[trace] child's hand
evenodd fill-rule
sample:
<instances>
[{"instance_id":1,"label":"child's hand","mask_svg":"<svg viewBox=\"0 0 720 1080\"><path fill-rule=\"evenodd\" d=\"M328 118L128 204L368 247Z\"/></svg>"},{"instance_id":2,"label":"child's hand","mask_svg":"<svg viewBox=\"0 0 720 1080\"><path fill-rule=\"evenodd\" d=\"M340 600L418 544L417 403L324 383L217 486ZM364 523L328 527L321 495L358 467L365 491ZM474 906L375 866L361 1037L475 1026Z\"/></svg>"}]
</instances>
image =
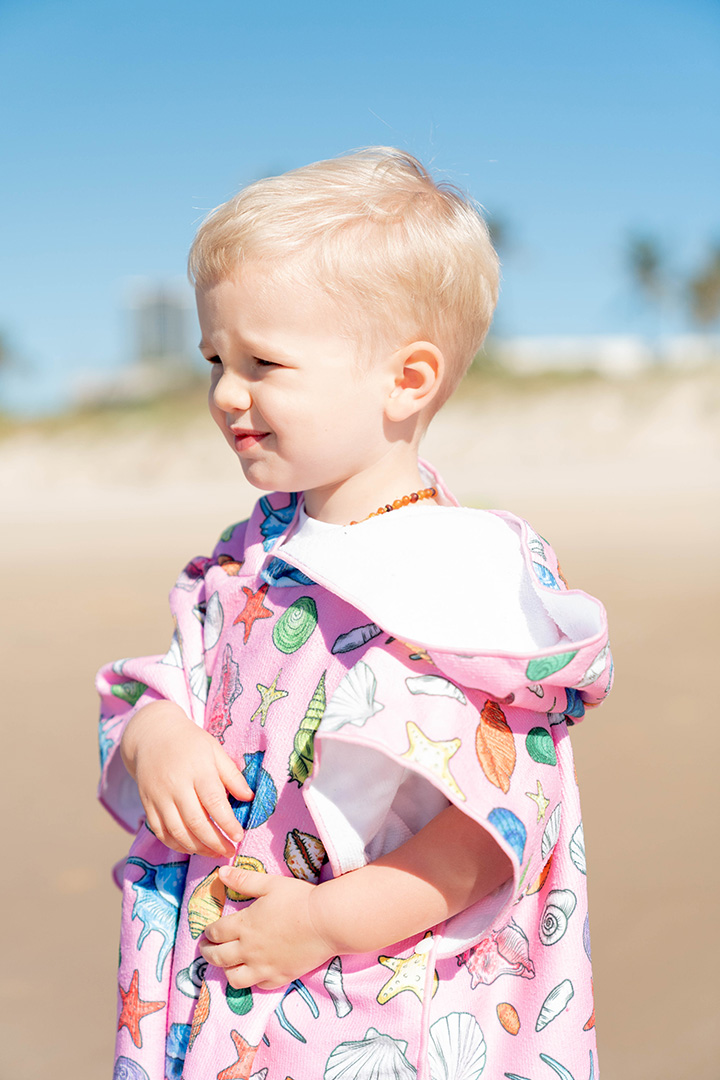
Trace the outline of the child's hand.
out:
<instances>
[{"instance_id":1,"label":"child's hand","mask_svg":"<svg viewBox=\"0 0 720 1080\"><path fill-rule=\"evenodd\" d=\"M212 736L192 722L178 705L165 701L158 701L141 708L130 721L122 737L120 752L130 774L135 777L149 828L167 846L182 853L231 856L243 833L228 801L227 791L240 800L251 800L252 792L238 768Z\"/></svg>"},{"instance_id":2,"label":"child's hand","mask_svg":"<svg viewBox=\"0 0 720 1080\"><path fill-rule=\"evenodd\" d=\"M236 989L257 985L262 989L273 989L287 984L319 966L334 956L336 951L318 934L310 914L310 898L317 887L301 880L278 875L267 875L253 871L223 867L219 874L224 884L245 895L257 897L253 904L242 910L225 916L208 926L200 943L200 952L209 963L224 969L229 984Z\"/></svg>"}]
</instances>

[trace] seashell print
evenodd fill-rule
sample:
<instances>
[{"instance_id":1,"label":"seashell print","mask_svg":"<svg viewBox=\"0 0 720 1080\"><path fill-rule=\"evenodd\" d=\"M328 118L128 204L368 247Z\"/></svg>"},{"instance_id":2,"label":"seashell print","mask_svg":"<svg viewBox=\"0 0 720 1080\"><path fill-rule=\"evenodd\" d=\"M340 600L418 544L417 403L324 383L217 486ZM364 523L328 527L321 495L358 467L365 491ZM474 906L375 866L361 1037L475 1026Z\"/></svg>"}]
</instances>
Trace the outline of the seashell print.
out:
<instances>
[{"instance_id":1,"label":"seashell print","mask_svg":"<svg viewBox=\"0 0 720 1080\"><path fill-rule=\"evenodd\" d=\"M275 556L261 572L261 576L267 584L277 587L311 586L316 583L298 569L279 558Z\"/></svg>"},{"instance_id":2,"label":"seashell print","mask_svg":"<svg viewBox=\"0 0 720 1080\"><path fill-rule=\"evenodd\" d=\"M583 822L581 822L576 829L571 838L569 845L569 852L573 863L578 870L584 875L586 875L586 861Z\"/></svg>"},{"instance_id":3,"label":"seashell print","mask_svg":"<svg viewBox=\"0 0 720 1080\"><path fill-rule=\"evenodd\" d=\"M588 958L591 962L591 946L589 924L589 913L586 913L583 929L583 946Z\"/></svg>"},{"instance_id":4,"label":"seashell print","mask_svg":"<svg viewBox=\"0 0 720 1080\"><path fill-rule=\"evenodd\" d=\"M216 645L220 637L224 622L224 614L218 593L216 590L207 602L203 627L203 637L205 649L209 651Z\"/></svg>"},{"instance_id":5,"label":"seashell print","mask_svg":"<svg viewBox=\"0 0 720 1080\"><path fill-rule=\"evenodd\" d=\"M220 554L217 559L218 566L229 576L237 576L243 564L242 561L238 561L228 554Z\"/></svg>"},{"instance_id":6,"label":"seashell print","mask_svg":"<svg viewBox=\"0 0 720 1080\"><path fill-rule=\"evenodd\" d=\"M417 1075L416 1070L404 1055L408 1044L383 1033L372 1027L367 1030L364 1039L341 1043L329 1055L323 1075L323 1080L393 1080L416 1080Z\"/></svg>"},{"instance_id":7,"label":"seashell print","mask_svg":"<svg viewBox=\"0 0 720 1080\"><path fill-rule=\"evenodd\" d=\"M328 860L323 844L317 836L294 829L287 834L284 852L285 861L294 877L315 885L319 880L322 867Z\"/></svg>"},{"instance_id":8,"label":"seashell print","mask_svg":"<svg viewBox=\"0 0 720 1080\"><path fill-rule=\"evenodd\" d=\"M113 1073L112 1080L151 1080L144 1068L135 1061L124 1056L121 1056L116 1059Z\"/></svg>"},{"instance_id":9,"label":"seashell print","mask_svg":"<svg viewBox=\"0 0 720 1080\"><path fill-rule=\"evenodd\" d=\"M205 667L204 660L201 660L189 670L189 682L191 691L203 704L207 703L210 679L206 672Z\"/></svg>"},{"instance_id":10,"label":"seashell print","mask_svg":"<svg viewBox=\"0 0 720 1080\"><path fill-rule=\"evenodd\" d=\"M528 733L525 741L528 754L535 762L554 766L558 764L553 740L548 730L542 727L534 727Z\"/></svg>"},{"instance_id":11,"label":"seashell print","mask_svg":"<svg viewBox=\"0 0 720 1080\"><path fill-rule=\"evenodd\" d=\"M124 701L133 707L147 689L147 685L136 680L129 680L120 684L115 684L111 686L111 693L116 697Z\"/></svg>"},{"instance_id":12,"label":"seashell print","mask_svg":"<svg viewBox=\"0 0 720 1080\"><path fill-rule=\"evenodd\" d=\"M362 661L358 661L343 678L328 704L323 717L322 731L334 731L349 723L359 726L364 725L368 719L383 709L383 705L375 700L375 694L377 683L375 676L369 666Z\"/></svg>"},{"instance_id":13,"label":"seashell print","mask_svg":"<svg viewBox=\"0 0 720 1080\"><path fill-rule=\"evenodd\" d=\"M453 1012L433 1023L430 1028L430 1040L428 1046L428 1060L431 1080L478 1080L485 1067L487 1052L486 1045L482 1030L477 1020L472 1014L465 1012Z\"/></svg>"},{"instance_id":14,"label":"seashell print","mask_svg":"<svg viewBox=\"0 0 720 1080\"><path fill-rule=\"evenodd\" d=\"M210 1010L210 993L206 982L203 981L196 1006L193 1014L191 1027L187 1049L190 1050L198 1035L202 1026L208 1018Z\"/></svg>"},{"instance_id":15,"label":"seashell print","mask_svg":"<svg viewBox=\"0 0 720 1080\"><path fill-rule=\"evenodd\" d=\"M535 975L535 967L529 955L529 942L521 928L512 920L498 931L493 931L470 949L458 956L457 961L459 966L466 965L471 976L471 988L475 989L479 984L490 985L498 978L505 974L532 979Z\"/></svg>"},{"instance_id":16,"label":"seashell print","mask_svg":"<svg viewBox=\"0 0 720 1080\"><path fill-rule=\"evenodd\" d=\"M265 551L270 550L274 545L275 539L282 534L295 516L298 500L298 493L290 493L288 504L277 508L273 507L268 496L262 496L258 503L264 516L264 520L259 527L264 538L263 545Z\"/></svg>"},{"instance_id":17,"label":"seashell print","mask_svg":"<svg viewBox=\"0 0 720 1080\"><path fill-rule=\"evenodd\" d=\"M593 984L591 979L591 991L593 1004L592 1007L592 1011L590 1016L583 1026L583 1031L588 1031L592 1029L595 1025L595 1012L594 995L594 991Z\"/></svg>"},{"instance_id":18,"label":"seashell print","mask_svg":"<svg viewBox=\"0 0 720 1080\"><path fill-rule=\"evenodd\" d=\"M128 659L127 657L118 660L112 663L111 670L116 674L120 676L124 676L124 666Z\"/></svg>"},{"instance_id":19,"label":"seashell print","mask_svg":"<svg viewBox=\"0 0 720 1080\"><path fill-rule=\"evenodd\" d=\"M266 869L261 861L254 857L242 854L235 856L232 866L236 868L251 870L258 873L266 873ZM227 897L236 902L244 902L252 898L226 886Z\"/></svg>"},{"instance_id":20,"label":"seashell print","mask_svg":"<svg viewBox=\"0 0 720 1080\"><path fill-rule=\"evenodd\" d=\"M448 680L440 676L432 675L420 675L422 676L409 677L405 680L408 690L413 694L423 694L449 697L459 701L463 705L467 705L467 698L460 688Z\"/></svg>"},{"instance_id":21,"label":"seashell print","mask_svg":"<svg viewBox=\"0 0 720 1080\"><path fill-rule=\"evenodd\" d=\"M532 895L540 891L543 887L546 881L552 865L553 856L551 855L544 865L540 873L533 883L526 889L526 895Z\"/></svg>"},{"instance_id":22,"label":"seashell print","mask_svg":"<svg viewBox=\"0 0 720 1080\"><path fill-rule=\"evenodd\" d=\"M508 1002L497 1004L496 1011L497 1015L502 1027L510 1034L514 1036L518 1034L521 1024L517 1010Z\"/></svg>"},{"instance_id":23,"label":"seashell print","mask_svg":"<svg viewBox=\"0 0 720 1080\"><path fill-rule=\"evenodd\" d=\"M318 619L317 608L315 602L311 597L303 596L294 601L280 617L275 624L272 634L273 642L279 650L286 654L293 654L306 643L316 626Z\"/></svg>"},{"instance_id":24,"label":"seashell print","mask_svg":"<svg viewBox=\"0 0 720 1080\"><path fill-rule=\"evenodd\" d=\"M544 861L548 859L554 849L559 837L562 809L562 804L559 802L548 819L543 835L541 843L541 854Z\"/></svg>"},{"instance_id":25,"label":"seashell print","mask_svg":"<svg viewBox=\"0 0 720 1080\"><path fill-rule=\"evenodd\" d=\"M188 967L183 969L177 973L175 982L178 989L187 996L192 998L197 999L203 984L207 965L207 961L201 956L195 959Z\"/></svg>"},{"instance_id":26,"label":"seashell print","mask_svg":"<svg viewBox=\"0 0 720 1080\"><path fill-rule=\"evenodd\" d=\"M546 1054L540 1053L539 1057L542 1062L550 1066L562 1080L574 1080L573 1076L567 1068L553 1058ZM590 1075L589 1080L594 1080L594 1072L592 1054L590 1050Z\"/></svg>"},{"instance_id":27,"label":"seashell print","mask_svg":"<svg viewBox=\"0 0 720 1080\"><path fill-rule=\"evenodd\" d=\"M546 559L545 550L543 544L537 537L533 536L528 541L528 546L532 553L538 556L544 560Z\"/></svg>"},{"instance_id":28,"label":"seashell print","mask_svg":"<svg viewBox=\"0 0 720 1080\"><path fill-rule=\"evenodd\" d=\"M559 1015L563 1012L574 995L574 989L570 980L566 979L552 990L545 999L539 1013L535 1028L537 1032L542 1030Z\"/></svg>"},{"instance_id":29,"label":"seashell print","mask_svg":"<svg viewBox=\"0 0 720 1080\"><path fill-rule=\"evenodd\" d=\"M344 990L341 956L335 956L329 963L323 979L323 983L333 1005L338 1018L342 1018L350 1013L353 1007Z\"/></svg>"},{"instance_id":30,"label":"seashell print","mask_svg":"<svg viewBox=\"0 0 720 1080\"><path fill-rule=\"evenodd\" d=\"M314 758L314 741L315 733L322 719L326 706L325 679L326 672L324 671L312 696L311 700L295 735L293 745L288 764L290 780L295 781L300 787L304 783L312 769Z\"/></svg>"},{"instance_id":31,"label":"seashell print","mask_svg":"<svg viewBox=\"0 0 720 1080\"><path fill-rule=\"evenodd\" d=\"M610 644L606 644L601 651L597 654L579 682L575 683L576 688L581 689L588 686L597 680L605 668Z\"/></svg>"},{"instance_id":32,"label":"seashell print","mask_svg":"<svg viewBox=\"0 0 720 1080\"><path fill-rule=\"evenodd\" d=\"M501 835L517 855L519 862L522 862L527 835L525 826L513 812L504 808L497 808L492 810L487 819Z\"/></svg>"},{"instance_id":33,"label":"seashell print","mask_svg":"<svg viewBox=\"0 0 720 1080\"><path fill-rule=\"evenodd\" d=\"M218 543L228 543L231 539L235 530L241 522L236 522L225 529L220 535Z\"/></svg>"},{"instance_id":34,"label":"seashell print","mask_svg":"<svg viewBox=\"0 0 720 1080\"><path fill-rule=\"evenodd\" d=\"M355 650L382 633L381 628L374 623L371 623L356 627L349 631L338 636L333 644L331 652L335 655L344 653Z\"/></svg>"},{"instance_id":35,"label":"seashell print","mask_svg":"<svg viewBox=\"0 0 720 1080\"><path fill-rule=\"evenodd\" d=\"M538 929L539 936L542 943L547 946L553 945L563 937L566 931L568 921L575 909L577 902L575 894L570 890L562 890L557 889L549 891Z\"/></svg>"},{"instance_id":36,"label":"seashell print","mask_svg":"<svg viewBox=\"0 0 720 1080\"><path fill-rule=\"evenodd\" d=\"M560 586L553 575L547 567L540 563L533 561L532 565L535 571L537 577L543 586L553 589L559 590Z\"/></svg>"},{"instance_id":37,"label":"seashell print","mask_svg":"<svg viewBox=\"0 0 720 1080\"><path fill-rule=\"evenodd\" d=\"M570 717L577 719L584 717L585 713L585 705L578 691L573 688L566 688L566 703L564 713L565 717Z\"/></svg>"},{"instance_id":38,"label":"seashell print","mask_svg":"<svg viewBox=\"0 0 720 1080\"><path fill-rule=\"evenodd\" d=\"M501 708L496 702L488 700L483 706L476 731L476 738L475 742L477 758L485 775L490 782L507 794L510 787L510 782L516 763L516 754L514 737Z\"/></svg>"},{"instance_id":39,"label":"seashell print","mask_svg":"<svg viewBox=\"0 0 720 1080\"><path fill-rule=\"evenodd\" d=\"M142 871L142 876L131 884L136 895L132 910L132 919L138 919L143 927L137 942L137 948L141 949L147 936L155 930L163 939L157 955L156 974L158 981L162 981L162 974L165 963L170 954L176 936L180 906L186 880L188 865L187 860L155 865L138 856L131 855L127 858L125 874L129 877L127 867L138 866Z\"/></svg>"},{"instance_id":40,"label":"seashell print","mask_svg":"<svg viewBox=\"0 0 720 1080\"><path fill-rule=\"evenodd\" d=\"M170 646L167 652L159 662L164 665L182 668L183 664L183 660L181 646L177 629L173 634Z\"/></svg>"},{"instance_id":41,"label":"seashell print","mask_svg":"<svg viewBox=\"0 0 720 1080\"><path fill-rule=\"evenodd\" d=\"M216 867L194 889L188 901L187 910L188 922L191 935L194 939L198 938L208 925L221 917L226 895L226 890L218 875L218 867Z\"/></svg>"},{"instance_id":42,"label":"seashell print","mask_svg":"<svg viewBox=\"0 0 720 1080\"><path fill-rule=\"evenodd\" d=\"M236 1015L245 1015L253 1008L253 998L251 988L234 988L228 983L225 989L225 995L228 1006Z\"/></svg>"},{"instance_id":43,"label":"seashell print","mask_svg":"<svg viewBox=\"0 0 720 1080\"><path fill-rule=\"evenodd\" d=\"M544 657L535 658L529 661L526 670L526 678L532 682L539 682L567 666L573 660L577 653L577 649L570 652Z\"/></svg>"},{"instance_id":44,"label":"seashell print","mask_svg":"<svg viewBox=\"0 0 720 1080\"><path fill-rule=\"evenodd\" d=\"M165 1080L182 1080L182 1075L185 1057L187 1053L191 1029L191 1024L175 1022L171 1024L165 1040Z\"/></svg>"},{"instance_id":45,"label":"seashell print","mask_svg":"<svg viewBox=\"0 0 720 1080\"><path fill-rule=\"evenodd\" d=\"M218 683L205 725L207 731L223 744L226 730L232 723L231 709L236 699L242 694L243 690L239 675L239 666L233 657L231 645L226 643L223 653L223 659Z\"/></svg>"},{"instance_id":46,"label":"seashell print","mask_svg":"<svg viewBox=\"0 0 720 1080\"><path fill-rule=\"evenodd\" d=\"M255 794L251 801L240 801L230 794L229 802L237 819L245 830L256 828L265 823L274 811L277 801L277 790L271 776L262 766L264 750L243 755L246 767L241 771L248 785Z\"/></svg>"},{"instance_id":47,"label":"seashell print","mask_svg":"<svg viewBox=\"0 0 720 1080\"><path fill-rule=\"evenodd\" d=\"M535 684L528 686L527 689L540 698L544 698L544 689L540 683L535 683Z\"/></svg>"},{"instance_id":48,"label":"seashell print","mask_svg":"<svg viewBox=\"0 0 720 1080\"><path fill-rule=\"evenodd\" d=\"M267 1067L264 1067L256 1072L255 1072L250 1075L250 1080L267 1080L268 1072L269 1071Z\"/></svg>"}]
</instances>

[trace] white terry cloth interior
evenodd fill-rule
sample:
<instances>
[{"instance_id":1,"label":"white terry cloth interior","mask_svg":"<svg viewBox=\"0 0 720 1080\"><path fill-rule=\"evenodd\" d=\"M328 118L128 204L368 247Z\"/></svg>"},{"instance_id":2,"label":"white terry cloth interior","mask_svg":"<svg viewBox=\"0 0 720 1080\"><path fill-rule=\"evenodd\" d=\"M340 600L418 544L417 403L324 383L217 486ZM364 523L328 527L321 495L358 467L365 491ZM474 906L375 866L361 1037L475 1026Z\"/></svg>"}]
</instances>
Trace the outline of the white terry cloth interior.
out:
<instances>
[{"instance_id":1,"label":"white terry cloth interior","mask_svg":"<svg viewBox=\"0 0 720 1080\"><path fill-rule=\"evenodd\" d=\"M312 781L306 783L304 795L328 851L333 853L333 871L345 874L396 849L450 804L441 791L422 775L411 770L376 748L329 736L324 739L321 725L316 737L321 743L321 767ZM450 919L445 925L438 955L452 956L476 943L499 912L509 902L512 892L512 879L496 891ZM362 784L357 786L346 783L349 775L362 776Z\"/></svg>"},{"instance_id":2,"label":"white terry cloth interior","mask_svg":"<svg viewBox=\"0 0 720 1080\"><path fill-rule=\"evenodd\" d=\"M296 531L273 552L355 606L384 629L402 639L445 651L471 654L504 652L525 655L591 637L601 629L599 606L583 593L556 592L541 585L521 552L521 521L491 512L450 506L417 505L348 526L332 525L310 518L301 510Z\"/></svg>"}]
</instances>

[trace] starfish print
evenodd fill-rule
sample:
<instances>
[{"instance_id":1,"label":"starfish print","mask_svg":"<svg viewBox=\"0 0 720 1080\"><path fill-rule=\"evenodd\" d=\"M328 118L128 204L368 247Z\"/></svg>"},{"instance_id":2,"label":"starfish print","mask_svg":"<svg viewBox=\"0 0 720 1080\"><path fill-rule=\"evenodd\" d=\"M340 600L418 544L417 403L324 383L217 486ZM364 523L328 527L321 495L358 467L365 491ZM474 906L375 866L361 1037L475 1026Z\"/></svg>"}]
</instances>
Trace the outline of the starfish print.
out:
<instances>
[{"instance_id":1,"label":"starfish print","mask_svg":"<svg viewBox=\"0 0 720 1080\"><path fill-rule=\"evenodd\" d=\"M408 990L416 994L422 1004L423 1000L429 951L432 945L432 934L429 930L409 957L378 956L378 962L393 970L393 975L383 986L377 996L378 1004L384 1004L403 991ZM433 996L436 991L439 980L436 971L433 978Z\"/></svg>"},{"instance_id":2,"label":"starfish print","mask_svg":"<svg viewBox=\"0 0 720 1080\"><path fill-rule=\"evenodd\" d=\"M245 627L243 643L247 643L253 625L256 619L264 619L270 617L275 613L262 605L269 586L266 582L255 593L247 586L242 587L247 599L243 610L234 621L234 626L241 621Z\"/></svg>"},{"instance_id":3,"label":"starfish print","mask_svg":"<svg viewBox=\"0 0 720 1080\"><path fill-rule=\"evenodd\" d=\"M549 800L545 797L541 783L538 779L537 784L537 793L529 792L525 792L526 796L536 803L537 809L537 824L544 819L547 808L549 805Z\"/></svg>"},{"instance_id":4,"label":"starfish print","mask_svg":"<svg viewBox=\"0 0 720 1080\"><path fill-rule=\"evenodd\" d=\"M281 668L277 673L272 683L268 686L258 683L257 688L261 696L261 703L249 719L252 723L259 715L261 726L265 725L269 708L275 701L289 695L287 691L279 691L276 686L282 670Z\"/></svg>"},{"instance_id":5,"label":"starfish print","mask_svg":"<svg viewBox=\"0 0 720 1080\"><path fill-rule=\"evenodd\" d=\"M140 1031L140 1022L144 1017L164 1008L166 1003L162 1001L153 1002L142 1000L139 995L139 971L135 969L127 992L119 985L119 990L122 1000L122 1006L117 1028L118 1032L123 1025L127 1027L133 1042L138 1048L142 1048L142 1035Z\"/></svg>"},{"instance_id":6,"label":"starfish print","mask_svg":"<svg viewBox=\"0 0 720 1080\"><path fill-rule=\"evenodd\" d=\"M249 1080L253 1061L258 1048L249 1044L237 1031L231 1030L230 1034L238 1054L237 1061L217 1074L217 1080Z\"/></svg>"},{"instance_id":7,"label":"starfish print","mask_svg":"<svg viewBox=\"0 0 720 1080\"><path fill-rule=\"evenodd\" d=\"M434 741L428 738L414 722L408 721L406 726L409 742L409 748L402 756L410 761L418 764L437 776L461 799L465 801L466 797L457 784L449 770L449 760L461 746L461 739L457 738L445 741Z\"/></svg>"}]
</instances>

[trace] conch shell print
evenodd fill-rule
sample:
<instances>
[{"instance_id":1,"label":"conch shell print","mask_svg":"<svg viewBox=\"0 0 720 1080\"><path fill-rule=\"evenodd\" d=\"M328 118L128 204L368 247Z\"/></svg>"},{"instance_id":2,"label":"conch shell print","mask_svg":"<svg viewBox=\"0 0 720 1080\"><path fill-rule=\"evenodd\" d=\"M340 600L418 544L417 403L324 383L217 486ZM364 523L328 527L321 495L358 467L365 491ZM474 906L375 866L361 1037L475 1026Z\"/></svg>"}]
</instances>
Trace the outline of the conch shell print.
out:
<instances>
[{"instance_id":1,"label":"conch shell print","mask_svg":"<svg viewBox=\"0 0 720 1080\"><path fill-rule=\"evenodd\" d=\"M557 889L549 891L538 930L541 942L547 946L553 945L563 937L566 931L568 921L575 909L577 901L574 893L570 890L562 890Z\"/></svg>"},{"instance_id":2,"label":"conch shell print","mask_svg":"<svg viewBox=\"0 0 720 1080\"><path fill-rule=\"evenodd\" d=\"M223 743L226 729L232 722L231 715L231 708L235 700L242 694L243 688L240 681L238 665L233 658L231 646L228 642L225 646L219 684L216 694L211 707L207 728L208 732Z\"/></svg>"},{"instance_id":3,"label":"conch shell print","mask_svg":"<svg viewBox=\"0 0 720 1080\"><path fill-rule=\"evenodd\" d=\"M473 990L480 984L489 985L502 975L506 974L528 978L535 977L535 967L529 955L529 943L525 934L512 919L508 924L484 938L474 947L461 954L458 958L458 965L466 964L471 977L471 986Z\"/></svg>"}]
</instances>

